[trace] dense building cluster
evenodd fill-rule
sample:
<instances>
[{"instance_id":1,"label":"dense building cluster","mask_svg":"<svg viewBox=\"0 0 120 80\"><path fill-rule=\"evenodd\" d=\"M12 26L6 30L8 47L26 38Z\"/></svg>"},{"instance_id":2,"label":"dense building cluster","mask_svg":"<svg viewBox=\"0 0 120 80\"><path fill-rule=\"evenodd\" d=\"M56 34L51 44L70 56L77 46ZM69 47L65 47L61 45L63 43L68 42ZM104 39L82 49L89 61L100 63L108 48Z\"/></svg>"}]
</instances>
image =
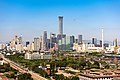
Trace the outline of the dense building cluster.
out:
<instances>
[{"instance_id":1,"label":"dense building cluster","mask_svg":"<svg viewBox=\"0 0 120 80\"><path fill-rule=\"evenodd\" d=\"M103 28L102 31L102 40L97 40L97 38L93 37L91 40L87 41L88 40L83 40L83 35L79 34L77 38L76 39L74 35L71 35L69 36L63 33L63 16L59 16L58 19L58 30L59 28L58 32L59 32L58 34L52 33L50 33L50 37L48 39L48 35L47 31L45 31L42 33L44 34L39 37L35 37L33 41L33 42L26 41L26 43L23 39L22 35L18 36L19 35L15 35L15 36L9 43L5 44L0 44L0 49L5 49L9 51L20 51L18 52L25 51L33 51L42 52L47 51L51 52L60 51L69 51L86 52L103 52L101 51L109 53L115 52L120 53L120 49L117 43L117 39L114 40L113 45L112 45L108 43L104 43L103 38Z\"/></svg>"}]
</instances>

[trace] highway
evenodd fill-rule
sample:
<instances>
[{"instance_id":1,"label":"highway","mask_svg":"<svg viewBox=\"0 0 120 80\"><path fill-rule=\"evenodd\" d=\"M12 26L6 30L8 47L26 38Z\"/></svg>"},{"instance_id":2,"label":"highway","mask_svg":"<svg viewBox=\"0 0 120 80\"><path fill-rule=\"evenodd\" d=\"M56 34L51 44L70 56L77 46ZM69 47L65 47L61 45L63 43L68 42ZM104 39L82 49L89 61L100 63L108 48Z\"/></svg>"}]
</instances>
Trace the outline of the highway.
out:
<instances>
[{"instance_id":1,"label":"highway","mask_svg":"<svg viewBox=\"0 0 120 80\"><path fill-rule=\"evenodd\" d=\"M47 79L43 77L38 74L31 71L27 70L22 66L21 66L18 64L6 58L3 58L3 60L10 64L10 66L22 73L30 73L31 74L33 79L36 80L47 80Z\"/></svg>"}]
</instances>

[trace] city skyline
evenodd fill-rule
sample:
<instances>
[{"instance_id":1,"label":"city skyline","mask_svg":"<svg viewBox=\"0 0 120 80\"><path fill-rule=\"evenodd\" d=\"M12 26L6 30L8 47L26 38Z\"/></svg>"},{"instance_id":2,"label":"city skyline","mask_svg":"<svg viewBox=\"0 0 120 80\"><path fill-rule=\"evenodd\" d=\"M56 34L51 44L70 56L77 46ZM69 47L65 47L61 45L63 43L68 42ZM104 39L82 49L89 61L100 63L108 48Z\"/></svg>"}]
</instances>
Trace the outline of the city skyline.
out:
<instances>
[{"instance_id":1,"label":"city skyline","mask_svg":"<svg viewBox=\"0 0 120 80\"><path fill-rule=\"evenodd\" d=\"M119 31L120 27L119 28L120 24L119 23L120 19L119 15L120 11L119 9L120 1L114 0L77 0L75 1L71 0L67 1L61 0L48 0L50 1L44 0L23 0L25 1L17 0L18 1L13 0L9 1L10 0L1 0L0 3L0 12L1 10L0 17L1 15L0 22L1 31L0 34L0 42L4 41L8 41L16 34L20 35L21 33L26 42L28 40L32 41L34 37L40 37L40 35L42 35L44 31L47 31L49 36L50 31L51 32L58 34L58 16L62 16L64 17L63 24L63 33L69 35L75 35L76 37L81 34L83 35L83 39L85 40L89 40L93 37L96 37L97 39L101 39L101 29L104 28L104 40L111 41L112 41L116 38L120 41Z\"/></svg>"}]
</instances>

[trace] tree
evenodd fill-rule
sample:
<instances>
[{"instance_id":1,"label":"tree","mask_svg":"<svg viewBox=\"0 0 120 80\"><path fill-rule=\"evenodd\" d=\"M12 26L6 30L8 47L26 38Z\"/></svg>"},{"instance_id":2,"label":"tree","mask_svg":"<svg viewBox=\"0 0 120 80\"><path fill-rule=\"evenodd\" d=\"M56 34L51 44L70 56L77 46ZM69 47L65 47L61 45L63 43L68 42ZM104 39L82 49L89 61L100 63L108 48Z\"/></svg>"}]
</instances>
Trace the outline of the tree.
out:
<instances>
[{"instance_id":1,"label":"tree","mask_svg":"<svg viewBox=\"0 0 120 80\"><path fill-rule=\"evenodd\" d=\"M18 80L33 80L33 78L31 78L31 74L27 73L22 74L18 75L17 79L18 77Z\"/></svg>"},{"instance_id":2,"label":"tree","mask_svg":"<svg viewBox=\"0 0 120 80\"><path fill-rule=\"evenodd\" d=\"M56 80L64 80L64 76L65 75L61 74L60 75L54 74L53 78Z\"/></svg>"},{"instance_id":3,"label":"tree","mask_svg":"<svg viewBox=\"0 0 120 80\"><path fill-rule=\"evenodd\" d=\"M92 67L93 68L95 68L99 69L100 67L99 62L98 61L94 61L94 63Z\"/></svg>"},{"instance_id":4,"label":"tree","mask_svg":"<svg viewBox=\"0 0 120 80\"><path fill-rule=\"evenodd\" d=\"M73 80L79 80L79 77L75 76L74 76L70 79Z\"/></svg>"}]
</instances>

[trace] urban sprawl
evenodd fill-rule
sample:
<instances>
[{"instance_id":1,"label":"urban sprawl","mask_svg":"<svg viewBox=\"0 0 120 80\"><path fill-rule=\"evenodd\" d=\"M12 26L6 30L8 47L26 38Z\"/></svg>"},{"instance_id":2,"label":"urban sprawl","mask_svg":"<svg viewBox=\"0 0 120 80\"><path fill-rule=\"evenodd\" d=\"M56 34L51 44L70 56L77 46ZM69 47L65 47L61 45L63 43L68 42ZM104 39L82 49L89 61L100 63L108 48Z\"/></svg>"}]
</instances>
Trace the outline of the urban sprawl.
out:
<instances>
[{"instance_id":1,"label":"urban sprawl","mask_svg":"<svg viewBox=\"0 0 120 80\"><path fill-rule=\"evenodd\" d=\"M117 37L114 41L113 39L113 44L105 43L104 38L104 33L102 28L101 31L101 35L102 39L101 40L97 40L97 38L91 38L91 41L85 40L83 40L83 35L81 34L80 33L76 39L74 35L69 36L63 33L63 16L58 16L58 25L59 31L58 29L58 34L51 32L50 34L50 38L48 38L48 36L47 31L44 31L42 36L34 38L33 42L26 41L26 43L23 39L22 35L19 36L17 35L7 43L0 43L0 80L120 80L120 47L118 44Z\"/></svg>"}]
</instances>

